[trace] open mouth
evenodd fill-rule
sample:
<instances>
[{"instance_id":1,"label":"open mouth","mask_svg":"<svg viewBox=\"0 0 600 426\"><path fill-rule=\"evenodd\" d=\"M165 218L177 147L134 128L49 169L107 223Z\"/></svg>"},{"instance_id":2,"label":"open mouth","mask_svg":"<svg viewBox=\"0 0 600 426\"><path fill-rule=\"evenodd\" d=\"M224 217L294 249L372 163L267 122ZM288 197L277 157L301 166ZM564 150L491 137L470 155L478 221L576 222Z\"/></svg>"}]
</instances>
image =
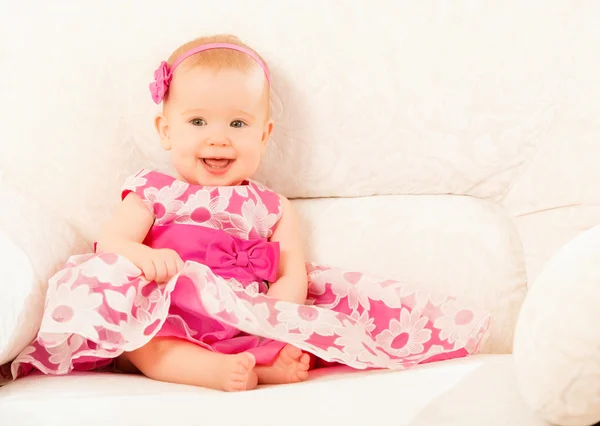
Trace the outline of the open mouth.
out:
<instances>
[{"instance_id":1,"label":"open mouth","mask_svg":"<svg viewBox=\"0 0 600 426\"><path fill-rule=\"evenodd\" d=\"M232 159L222 158L202 158L203 163L210 168L213 169L217 170L226 169L233 161Z\"/></svg>"}]
</instances>

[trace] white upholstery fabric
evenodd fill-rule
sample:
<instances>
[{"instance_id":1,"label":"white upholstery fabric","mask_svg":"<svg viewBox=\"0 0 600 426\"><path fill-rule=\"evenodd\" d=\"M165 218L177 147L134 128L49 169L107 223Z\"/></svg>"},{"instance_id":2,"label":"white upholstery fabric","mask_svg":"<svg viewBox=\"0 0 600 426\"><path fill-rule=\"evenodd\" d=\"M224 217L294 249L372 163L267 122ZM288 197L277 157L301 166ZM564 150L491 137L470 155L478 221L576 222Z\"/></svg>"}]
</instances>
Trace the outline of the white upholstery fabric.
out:
<instances>
[{"instance_id":1,"label":"white upholstery fabric","mask_svg":"<svg viewBox=\"0 0 600 426\"><path fill-rule=\"evenodd\" d=\"M492 333L484 348L487 353L511 352L515 324L526 291L559 248L578 234L600 223L600 124L600 85L596 84L600 61L599 2L535 1L476 2L299 0L280 1L107 0L100 2L69 2L69 7L57 7L54 2L10 2L0 11L0 163L5 183L19 192L19 206L0 227L27 255L38 277L44 277L71 252L88 248L119 199L118 190L125 177L143 167L169 170L151 124L158 107L152 104L147 87L156 66L179 44L202 34L233 32L262 53L273 69L272 108L276 128L264 162L255 178L297 201L308 259L413 282L428 289L457 293L494 313ZM473 416L440 401L438 424L491 424L496 417L510 425L537 425L528 414L512 408L519 396L513 385L506 385L501 396L481 389L486 383L509 378L507 365L478 379L446 401L460 402ZM75 398L78 383L92 387L82 410L107 397L130 379L116 378L104 387L78 377L59 379L32 378L0 389L0 405L23 398L61 400L41 390L46 384L71 387L64 395ZM369 401L391 401L384 387L369 375L372 387L353 376L334 389L348 398L323 410L324 419L346 416L348 406L360 410L360 400L350 399L366 386ZM400 397L381 409L394 421L412 408L428 402L416 381L404 406ZM150 406L159 387L153 387L147 397L137 396L133 406L111 400L124 416L134 416L135 407ZM169 400L195 414L197 390L180 389ZM312 396L310 384L269 391L270 398L288 392L303 400ZM23 307L27 313L39 310L40 290L23 274L19 298L37 293L38 308ZM452 382L440 366L431 366L429 380L442 387ZM0 354L10 354L33 333L35 317L9 349L0 347ZM35 421L38 412L18 403L13 413L21 413L21 424ZM16 324L19 307L0 312L1 324ZM373 377L395 377L404 388L412 372ZM59 423L59 407L45 421ZM260 396L230 396L241 402Z\"/></svg>"},{"instance_id":2,"label":"white upholstery fabric","mask_svg":"<svg viewBox=\"0 0 600 426\"><path fill-rule=\"evenodd\" d=\"M0 272L2 276L0 283L3 295L0 299L0 310L1 314L0 329L0 365L12 360L23 347L29 343L35 332L25 323L27 330L21 330L23 323L19 324L20 311L27 305L27 298L28 294L27 287L35 282L33 267L25 253L10 237L0 230ZM38 296L37 306L43 297Z\"/></svg>"},{"instance_id":3,"label":"white upholstery fabric","mask_svg":"<svg viewBox=\"0 0 600 426\"><path fill-rule=\"evenodd\" d=\"M535 417L517 395L511 356L486 355L472 358L422 366L412 370L401 372L350 372L344 369L329 371L325 375L313 373L309 381L298 385L260 388L256 391L234 395L191 387L158 382L139 376L79 373L69 377L30 377L0 389L0 412L5 423L12 426L51 425L122 426L129 425L162 426L168 424L200 424L210 426L256 425L317 426L334 425L361 426L367 424L386 426L480 426L483 420L489 426L550 426Z\"/></svg>"},{"instance_id":4,"label":"white upholstery fabric","mask_svg":"<svg viewBox=\"0 0 600 426\"><path fill-rule=\"evenodd\" d=\"M503 205L514 219L525 249L529 280L533 282L549 258L563 245L569 241L576 235L600 223L600 167L598 166L600 127L596 119L588 118L590 111L583 111L580 105L563 105L560 116L550 124L536 153L503 201ZM594 104L583 100L582 104L597 111L600 107L600 96L596 95ZM600 62L595 65L582 63L578 65L578 73L587 75L589 66L600 66ZM596 85L586 79L584 87L589 87L592 95ZM577 55L577 61L583 60ZM573 87L572 90L584 90Z\"/></svg>"},{"instance_id":5,"label":"white upholstery fabric","mask_svg":"<svg viewBox=\"0 0 600 426\"><path fill-rule=\"evenodd\" d=\"M338 199L300 200L295 202L304 234L305 248L308 258L317 262L334 265L353 270L364 271L386 278L391 278L415 285L425 292L450 293L458 295L474 307L492 312L491 333L482 350L489 353L511 353L514 325L526 291L522 249L517 231L503 209L489 202L470 197L448 196L381 196L355 199Z\"/></svg>"},{"instance_id":6,"label":"white upholstery fabric","mask_svg":"<svg viewBox=\"0 0 600 426\"><path fill-rule=\"evenodd\" d=\"M47 280L68 257L72 253L84 250L86 245L66 223L42 210L39 205L25 195L17 193L15 189L0 181L0 198L2 205L0 214L0 365L11 360L27 345L31 342L37 333L41 319L41 313L44 305Z\"/></svg>"},{"instance_id":7,"label":"white upholstery fabric","mask_svg":"<svg viewBox=\"0 0 600 426\"><path fill-rule=\"evenodd\" d=\"M579 6L563 1L543 2L543 20L536 2L524 4L516 0L494 3L459 1L433 7L434 3L357 1L343 7L338 0L274 2L266 0L191 3L187 0L174 0L166 20L163 4L138 0L126 4L114 0L59 9L46 2L30 8L26 2L10 4L10 13L2 14L2 27L14 42L6 43L3 69L14 70L2 78L4 137L12 143L0 145L0 164L13 184L30 188L38 200L76 225L90 239L118 201L116 191L125 176L141 166L167 167L150 123L156 110L146 88L155 67L180 43L198 35L216 32L233 32L262 52L273 68L273 111L277 124L271 147L258 178L290 197L361 196L376 194L466 194L502 203L516 220L522 234L529 277L533 279L545 261L565 242L600 219L598 194L590 184L600 178L593 159L600 130L594 119L600 110L600 89L596 83L600 38L594 18L600 11L600 5L592 2ZM37 110L56 112L31 119L25 106L34 104ZM577 172L564 180L561 175L577 162Z\"/></svg>"},{"instance_id":8,"label":"white upholstery fabric","mask_svg":"<svg viewBox=\"0 0 600 426\"><path fill-rule=\"evenodd\" d=\"M520 387L525 399L538 414L549 421L568 426L587 426L600 420L600 300L600 225L585 232L564 246L547 264L537 279L524 304L518 322L514 353Z\"/></svg>"}]
</instances>

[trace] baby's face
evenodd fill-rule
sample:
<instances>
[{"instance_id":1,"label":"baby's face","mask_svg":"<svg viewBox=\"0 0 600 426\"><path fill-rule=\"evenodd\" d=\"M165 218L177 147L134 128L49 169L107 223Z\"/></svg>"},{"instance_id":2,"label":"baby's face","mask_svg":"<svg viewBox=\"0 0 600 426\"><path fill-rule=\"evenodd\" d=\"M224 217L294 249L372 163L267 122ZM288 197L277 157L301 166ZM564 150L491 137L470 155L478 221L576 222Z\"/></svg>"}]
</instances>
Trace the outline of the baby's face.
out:
<instances>
[{"instance_id":1,"label":"baby's face","mask_svg":"<svg viewBox=\"0 0 600 426\"><path fill-rule=\"evenodd\" d=\"M235 69L225 69L217 71L205 68L193 68L177 73L169 89L169 97L164 116L157 118L157 127L161 136L161 142L164 148L170 150L174 166L181 178L190 183L211 186L237 185L252 175L257 169L272 129L272 123L269 118L268 109L268 87L265 83L264 74L249 75Z\"/></svg>"}]
</instances>

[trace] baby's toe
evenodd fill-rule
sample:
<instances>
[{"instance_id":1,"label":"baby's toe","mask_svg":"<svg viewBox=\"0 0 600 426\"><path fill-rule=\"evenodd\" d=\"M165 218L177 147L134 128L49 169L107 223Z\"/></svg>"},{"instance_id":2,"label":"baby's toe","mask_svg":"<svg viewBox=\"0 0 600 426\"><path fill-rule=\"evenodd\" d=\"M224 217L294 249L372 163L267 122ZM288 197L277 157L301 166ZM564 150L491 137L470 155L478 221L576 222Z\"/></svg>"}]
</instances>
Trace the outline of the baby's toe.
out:
<instances>
[{"instance_id":1,"label":"baby's toe","mask_svg":"<svg viewBox=\"0 0 600 426\"><path fill-rule=\"evenodd\" d=\"M304 369L304 366L307 370L308 369L310 362L310 357L308 354L304 353L303 353L299 360L299 362L302 368Z\"/></svg>"},{"instance_id":2,"label":"baby's toe","mask_svg":"<svg viewBox=\"0 0 600 426\"><path fill-rule=\"evenodd\" d=\"M302 355L303 354L301 350L301 349L291 345L287 345L283 350L286 355L295 360L299 359Z\"/></svg>"},{"instance_id":3,"label":"baby's toe","mask_svg":"<svg viewBox=\"0 0 600 426\"><path fill-rule=\"evenodd\" d=\"M297 375L299 381L305 381L307 378L308 380L308 375L309 375L308 371L302 370L298 370Z\"/></svg>"}]
</instances>

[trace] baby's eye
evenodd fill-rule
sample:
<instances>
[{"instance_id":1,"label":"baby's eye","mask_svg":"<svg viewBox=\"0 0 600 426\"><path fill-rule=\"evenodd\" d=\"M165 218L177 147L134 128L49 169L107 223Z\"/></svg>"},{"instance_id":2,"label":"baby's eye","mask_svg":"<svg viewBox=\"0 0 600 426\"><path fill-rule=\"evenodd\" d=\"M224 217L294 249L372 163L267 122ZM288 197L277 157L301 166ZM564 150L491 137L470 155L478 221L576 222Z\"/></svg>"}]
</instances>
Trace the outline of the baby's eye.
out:
<instances>
[{"instance_id":1,"label":"baby's eye","mask_svg":"<svg viewBox=\"0 0 600 426\"><path fill-rule=\"evenodd\" d=\"M195 126L204 126L206 125L206 121L204 119L200 118L195 118L191 120L190 119L190 123Z\"/></svg>"},{"instance_id":2,"label":"baby's eye","mask_svg":"<svg viewBox=\"0 0 600 426\"><path fill-rule=\"evenodd\" d=\"M230 123L231 128L232 127L237 128L241 128L247 125L246 123L240 120L235 120Z\"/></svg>"}]
</instances>

